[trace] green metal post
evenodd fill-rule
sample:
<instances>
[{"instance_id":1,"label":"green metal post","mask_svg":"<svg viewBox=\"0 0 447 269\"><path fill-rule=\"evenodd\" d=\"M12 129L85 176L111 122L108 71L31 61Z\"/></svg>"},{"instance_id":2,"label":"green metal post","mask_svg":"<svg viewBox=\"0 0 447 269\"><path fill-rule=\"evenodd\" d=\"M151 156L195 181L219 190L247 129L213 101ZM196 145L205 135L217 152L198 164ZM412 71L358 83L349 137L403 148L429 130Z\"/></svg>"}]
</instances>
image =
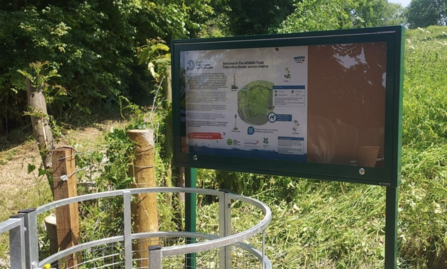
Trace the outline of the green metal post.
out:
<instances>
[{"instance_id":1,"label":"green metal post","mask_svg":"<svg viewBox=\"0 0 447 269\"><path fill-rule=\"evenodd\" d=\"M192 232L196 232L196 194L191 193L185 193L185 225L186 231ZM185 167L185 186L188 188L196 188L196 168ZM186 268L196 268L196 254L195 253L191 254L186 254ZM186 244L190 244L196 242L195 238L187 238Z\"/></svg>"},{"instance_id":2,"label":"green metal post","mask_svg":"<svg viewBox=\"0 0 447 269\"><path fill-rule=\"evenodd\" d=\"M398 208L398 187L386 187L386 212L385 250L385 269L397 269L397 230Z\"/></svg>"}]
</instances>

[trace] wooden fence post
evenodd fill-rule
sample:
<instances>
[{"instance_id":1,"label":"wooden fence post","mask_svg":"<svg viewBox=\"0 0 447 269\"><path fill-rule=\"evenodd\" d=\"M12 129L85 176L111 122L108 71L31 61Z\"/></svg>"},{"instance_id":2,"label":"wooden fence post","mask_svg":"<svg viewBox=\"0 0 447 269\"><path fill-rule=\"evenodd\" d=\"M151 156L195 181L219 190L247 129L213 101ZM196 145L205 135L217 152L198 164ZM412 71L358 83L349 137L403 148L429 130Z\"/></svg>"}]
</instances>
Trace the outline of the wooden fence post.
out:
<instances>
[{"instance_id":1,"label":"wooden fence post","mask_svg":"<svg viewBox=\"0 0 447 269\"><path fill-rule=\"evenodd\" d=\"M54 200L58 200L77 196L77 184L75 160L75 149L68 147L60 148L53 151L52 159L53 175ZM56 208L56 215L58 246L58 250L63 250L78 244L79 238L79 223L78 202ZM59 268L76 268L77 262L75 255L73 254L68 256L63 260L59 262ZM63 262L64 267L60 266Z\"/></svg>"},{"instance_id":2,"label":"wooden fence post","mask_svg":"<svg viewBox=\"0 0 447 269\"><path fill-rule=\"evenodd\" d=\"M172 116L172 95L171 72L171 66L166 67L165 93L165 108L168 112L168 115L166 119L165 137L164 158L167 163L166 174L165 187L173 187L172 180L173 176L172 175L172 169L173 143L173 139ZM167 193L167 203L172 206L172 193Z\"/></svg>"},{"instance_id":3,"label":"wooden fence post","mask_svg":"<svg viewBox=\"0 0 447 269\"><path fill-rule=\"evenodd\" d=\"M42 160L43 166L46 169L50 169L52 166L52 159L51 152L54 148L54 141L52 131L49 124L49 117L47 111L47 107L43 90L43 86L34 88L31 84L30 80L27 78L25 82L27 90L27 95L29 110L29 116L30 114L33 129L33 133L36 140L40 156ZM54 192L50 177L47 175L48 181L53 195L54 197Z\"/></svg>"},{"instance_id":4,"label":"wooden fence post","mask_svg":"<svg viewBox=\"0 0 447 269\"><path fill-rule=\"evenodd\" d=\"M167 76L166 80L167 80L166 88L165 93L165 97L167 105L166 108L171 112L167 121L166 126L166 144L165 149L166 155L172 158L173 152L173 138L172 115L172 81L171 66L168 66L166 70ZM177 167L177 182L176 187L185 187L185 179L184 175L185 167ZM183 208L182 204L184 204L185 200L185 193L179 191L178 198L181 204L179 205ZM171 160L169 160L169 171L171 168ZM172 170L170 174L172 178Z\"/></svg>"},{"instance_id":5,"label":"wooden fence post","mask_svg":"<svg viewBox=\"0 0 447 269\"><path fill-rule=\"evenodd\" d=\"M154 135L153 130L129 130L127 133L129 138L136 143L134 150L135 160L129 171L130 175L136 179L132 186L134 188L141 188L156 187L155 170L155 163L154 158L155 154L154 143ZM150 193L146 194L137 194L134 202L132 202L132 210L134 226L134 233L147 232L155 232L159 231L157 197L157 193ZM153 238L150 240L140 240L133 246L135 253L138 268L147 268L149 254L148 250L150 245L159 245L158 238Z\"/></svg>"},{"instance_id":6,"label":"wooden fence post","mask_svg":"<svg viewBox=\"0 0 447 269\"><path fill-rule=\"evenodd\" d=\"M52 167L51 161L52 159L50 151L54 149L53 145L54 141L48 118L47 107L42 87L34 88L31 84L30 80L26 78L26 84L28 100L28 104L30 109L30 113L33 129L33 133L38 144L39 152L45 169L48 169Z\"/></svg>"}]
</instances>

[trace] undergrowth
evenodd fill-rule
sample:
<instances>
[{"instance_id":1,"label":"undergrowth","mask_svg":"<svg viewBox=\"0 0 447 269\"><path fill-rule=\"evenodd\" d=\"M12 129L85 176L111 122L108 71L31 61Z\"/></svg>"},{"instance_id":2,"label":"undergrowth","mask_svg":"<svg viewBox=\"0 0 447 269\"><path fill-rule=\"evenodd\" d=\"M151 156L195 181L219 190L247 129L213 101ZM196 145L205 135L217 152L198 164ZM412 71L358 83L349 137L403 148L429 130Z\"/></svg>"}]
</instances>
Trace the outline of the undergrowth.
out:
<instances>
[{"instance_id":1,"label":"undergrowth","mask_svg":"<svg viewBox=\"0 0 447 269\"><path fill-rule=\"evenodd\" d=\"M439 263L439 268L444 268L446 259L447 247L447 192L445 186L445 182L447 178L447 77L444 73L447 69L447 27L429 27L425 29L417 29L407 32L405 69L404 96L402 182L400 200L400 225L399 244L400 256L411 262L417 268L435 268Z\"/></svg>"}]
</instances>

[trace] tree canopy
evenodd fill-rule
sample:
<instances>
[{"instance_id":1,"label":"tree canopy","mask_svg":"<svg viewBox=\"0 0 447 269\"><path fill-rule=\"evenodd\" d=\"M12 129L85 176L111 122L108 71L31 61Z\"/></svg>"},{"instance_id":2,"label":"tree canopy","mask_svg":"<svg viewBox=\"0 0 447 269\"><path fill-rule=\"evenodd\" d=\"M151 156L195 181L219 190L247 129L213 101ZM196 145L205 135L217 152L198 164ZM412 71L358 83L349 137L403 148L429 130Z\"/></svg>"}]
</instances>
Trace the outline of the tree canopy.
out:
<instances>
[{"instance_id":1,"label":"tree canopy","mask_svg":"<svg viewBox=\"0 0 447 269\"><path fill-rule=\"evenodd\" d=\"M408 22L410 28L425 27L433 25L446 25L447 21L447 0L412 0L407 10L407 14L406 14Z\"/></svg>"},{"instance_id":2,"label":"tree canopy","mask_svg":"<svg viewBox=\"0 0 447 269\"><path fill-rule=\"evenodd\" d=\"M290 14L293 12L294 8L293 4L295 0L246 0L242 1L238 0L228 0L227 4L229 7L227 11L228 18L231 31L234 35L255 34L263 34L271 32Z\"/></svg>"},{"instance_id":3,"label":"tree canopy","mask_svg":"<svg viewBox=\"0 0 447 269\"><path fill-rule=\"evenodd\" d=\"M404 24L405 20L403 15L404 11L401 5L390 3L386 0L303 0L293 5L296 7L295 11L284 20L277 31L281 33L288 33L300 31L308 31L365 27Z\"/></svg>"}]
</instances>

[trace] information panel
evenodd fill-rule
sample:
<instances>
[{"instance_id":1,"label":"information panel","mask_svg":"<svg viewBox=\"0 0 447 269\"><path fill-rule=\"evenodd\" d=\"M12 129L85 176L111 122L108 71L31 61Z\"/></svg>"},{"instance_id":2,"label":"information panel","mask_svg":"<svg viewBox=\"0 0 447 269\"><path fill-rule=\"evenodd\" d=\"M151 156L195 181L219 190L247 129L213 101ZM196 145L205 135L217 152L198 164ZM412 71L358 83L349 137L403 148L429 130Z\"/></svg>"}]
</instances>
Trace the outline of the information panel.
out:
<instances>
[{"instance_id":1,"label":"information panel","mask_svg":"<svg viewBox=\"0 0 447 269\"><path fill-rule=\"evenodd\" d=\"M307 81L308 77L307 46L302 47L262 48L204 51L185 51L180 53L180 65L184 73L186 112L186 143L189 148L189 153L204 154L217 154L221 156L253 157L258 158L306 161L307 145Z\"/></svg>"},{"instance_id":2,"label":"information panel","mask_svg":"<svg viewBox=\"0 0 447 269\"><path fill-rule=\"evenodd\" d=\"M385 27L371 29L336 31L289 35L195 40L177 40L172 42L173 65L175 150L174 157L177 164L198 167L287 175L393 186L398 186L400 152L401 79L403 29L399 27Z\"/></svg>"}]
</instances>

